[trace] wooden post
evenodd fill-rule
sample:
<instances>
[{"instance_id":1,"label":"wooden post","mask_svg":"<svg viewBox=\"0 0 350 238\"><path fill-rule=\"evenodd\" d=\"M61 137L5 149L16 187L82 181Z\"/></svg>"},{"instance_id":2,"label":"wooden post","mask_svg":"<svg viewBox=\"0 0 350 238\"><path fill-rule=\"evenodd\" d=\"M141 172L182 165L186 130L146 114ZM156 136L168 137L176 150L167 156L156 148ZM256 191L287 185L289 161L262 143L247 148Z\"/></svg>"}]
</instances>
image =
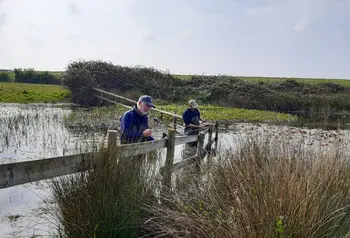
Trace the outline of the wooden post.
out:
<instances>
[{"instance_id":1,"label":"wooden post","mask_svg":"<svg viewBox=\"0 0 350 238\"><path fill-rule=\"evenodd\" d=\"M213 125L209 125L208 134L208 143L210 143L211 145L212 141L212 137L213 129Z\"/></svg>"},{"instance_id":2,"label":"wooden post","mask_svg":"<svg viewBox=\"0 0 350 238\"><path fill-rule=\"evenodd\" d=\"M216 155L218 144L218 121L216 121L215 126L215 138L214 139L215 143L215 147L214 151L215 155Z\"/></svg>"},{"instance_id":3,"label":"wooden post","mask_svg":"<svg viewBox=\"0 0 350 238\"><path fill-rule=\"evenodd\" d=\"M209 125L208 134L208 148L206 148L207 150L208 155L212 154L211 153L211 149L213 141L212 141L213 125Z\"/></svg>"},{"instance_id":4,"label":"wooden post","mask_svg":"<svg viewBox=\"0 0 350 238\"><path fill-rule=\"evenodd\" d=\"M171 170L173 165L175 149L175 137L176 133L174 129L169 129L168 132L168 136L166 146L167 146L166 159L164 168L163 179L163 186L169 186L170 188L171 182Z\"/></svg>"},{"instance_id":5,"label":"wooden post","mask_svg":"<svg viewBox=\"0 0 350 238\"><path fill-rule=\"evenodd\" d=\"M202 161L202 157L204 153L203 154L204 150L204 142L205 134L201 132L200 132L198 136L197 153L198 160L197 162L199 166L200 164L201 159Z\"/></svg>"},{"instance_id":6,"label":"wooden post","mask_svg":"<svg viewBox=\"0 0 350 238\"><path fill-rule=\"evenodd\" d=\"M116 147L117 145L118 131L116 130L108 130L107 137L108 144L106 145L109 147L107 147L109 151L110 151Z\"/></svg>"},{"instance_id":7,"label":"wooden post","mask_svg":"<svg viewBox=\"0 0 350 238\"><path fill-rule=\"evenodd\" d=\"M173 117L173 127L176 132L177 127L176 129L177 118L175 117ZM176 114L176 111L173 113Z\"/></svg>"}]
</instances>

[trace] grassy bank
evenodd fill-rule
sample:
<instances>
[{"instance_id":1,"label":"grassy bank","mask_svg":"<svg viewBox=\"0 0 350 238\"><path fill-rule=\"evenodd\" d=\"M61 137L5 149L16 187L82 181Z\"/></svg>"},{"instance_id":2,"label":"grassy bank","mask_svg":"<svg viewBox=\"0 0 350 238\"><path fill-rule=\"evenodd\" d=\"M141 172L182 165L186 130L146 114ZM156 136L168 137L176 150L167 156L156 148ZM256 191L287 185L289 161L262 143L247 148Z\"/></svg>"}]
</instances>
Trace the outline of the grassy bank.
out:
<instances>
[{"instance_id":1,"label":"grassy bank","mask_svg":"<svg viewBox=\"0 0 350 238\"><path fill-rule=\"evenodd\" d=\"M341 85L346 87L350 87L350 79L340 79L320 78L302 78L282 77L261 77L235 76L230 76L233 78L237 78L248 81L257 82L269 82L273 83L286 81L289 80L295 80L296 82L303 83L315 84L324 83L333 83ZM181 79L188 80L190 80L194 75L174 75L174 77Z\"/></svg>"},{"instance_id":2,"label":"grassy bank","mask_svg":"<svg viewBox=\"0 0 350 238\"><path fill-rule=\"evenodd\" d=\"M216 120L220 121L243 122L285 122L296 121L298 117L285 113L281 113L269 111L257 110L252 110L237 108L226 107L207 105L201 105L200 108L201 113L201 117L206 120L212 121L216 121ZM176 105L161 105L157 106L158 109L163 110L170 112L176 112L181 115L189 107L186 105Z\"/></svg>"},{"instance_id":3,"label":"grassy bank","mask_svg":"<svg viewBox=\"0 0 350 238\"><path fill-rule=\"evenodd\" d=\"M47 103L51 103L56 102L67 101L70 96L70 92L66 89L61 86L53 85L29 84L19 83L0 83L0 102L5 103L40 103L38 102Z\"/></svg>"},{"instance_id":4,"label":"grassy bank","mask_svg":"<svg viewBox=\"0 0 350 238\"><path fill-rule=\"evenodd\" d=\"M343 79L321 78L306 78L284 77L270 77L256 76L252 77L246 76L230 76L233 78L237 78L249 81L258 82L280 82L290 80L294 80L300 83L308 83L312 84L327 83L334 83L339 84L346 87L350 87L350 79ZM196 77L200 75L186 75L172 74L175 78L177 78L187 80L191 79L194 76ZM62 75L63 71L36 71L34 72L41 73L47 72L50 74L56 77L60 77ZM2 72L0 73L7 74L12 81L14 81L15 77L15 72L13 71L5 71L7 72Z\"/></svg>"},{"instance_id":5,"label":"grassy bank","mask_svg":"<svg viewBox=\"0 0 350 238\"><path fill-rule=\"evenodd\" d=\"M268 140L251 139L241 143L237 151L221 151L218 155L218 160L209 167L202 163L202 179L198 180L189 168L184 176L177 175L178 186L171 192L163 193L159 201L153 186L156 177L151 173L148 178L153 182L147 181L138 176L145 173L136 173L139 164L130 164L116 163L118 157L114 158L112 163L106 162L89 174L72 177L54 184L53 193L59 208L58 216L61 222L61 230L68 237L202 237L346 237L350 230L350 162L338 151L332 151L326 154L297 150L298 146L290 144L286 141L278 147Z\"/></svg>"}]
</instances>

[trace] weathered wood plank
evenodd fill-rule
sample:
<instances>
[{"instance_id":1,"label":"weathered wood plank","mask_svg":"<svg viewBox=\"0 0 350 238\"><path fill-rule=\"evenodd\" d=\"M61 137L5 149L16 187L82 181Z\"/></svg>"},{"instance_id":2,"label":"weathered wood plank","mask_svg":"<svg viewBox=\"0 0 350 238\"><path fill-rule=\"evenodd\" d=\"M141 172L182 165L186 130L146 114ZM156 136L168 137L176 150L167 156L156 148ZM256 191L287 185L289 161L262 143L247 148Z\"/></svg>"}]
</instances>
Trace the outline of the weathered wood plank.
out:
<instances>
[{"instance_id":1,"label":"weathered wood plank","mask_svg":"<svg viewBox=\"0 0 350 238\"><path fill-rule=\"evenodd\" d=\"M98 98L112 103L118 105L122 106L129 109L132 109L132 107L121 103L116 102L107 98L97 95L93 95Z\"/></svg>"},{"instance_id":2,"label":"weathered wood plank","mask_svg":"<svg viewBox=\"0 0 350 238\"><path fill-rule=\"evenodd\" d=\"M55 177L79 172L87 170L93 168L94 162L98 160L100 156L100 152L91 152L82 154L59 157L37 160L4 164L0 164L0 189L22 184L33 182L45 179L49 179Z\"/></svg>"},{"instance_id":3,"label":"weathered wood plank","mask_svg":"<svg viewBox=\"0 0 350 238\"><path fill-rule=\"evenodd\" d=\"M121 157L127 157L139 155L147 153L156 150L161 149L166 147L167 140L163 139L162 140L158 140L146 142L132 144L118 145L115 149L120 153Z\"/></svg>"},{"instance_id":4,"label":"weathered wood plank","mask_svg":"<svg viewBox=\"0 0 350 238\"><path fill-rule=\"evenodd\" d=\"M176 137L175 144L175 145L184 144L197 141L198 139L198 135L189 135L191 136L186 136Z\"/></svg>"},{"instance_id":5,"label":"weathered wood plank","mask_svg":"<svg viewBox=\"0 0 350 238\"><path fill-rule=\"evenodd\" d=\"M106 94L110 96L112 96L118 98L123 99L130 102L134 104L138 103L137 102L128 98L118 95L102 90L97 88L93 88L95 91Z\"/></svg>"}]
</instances>

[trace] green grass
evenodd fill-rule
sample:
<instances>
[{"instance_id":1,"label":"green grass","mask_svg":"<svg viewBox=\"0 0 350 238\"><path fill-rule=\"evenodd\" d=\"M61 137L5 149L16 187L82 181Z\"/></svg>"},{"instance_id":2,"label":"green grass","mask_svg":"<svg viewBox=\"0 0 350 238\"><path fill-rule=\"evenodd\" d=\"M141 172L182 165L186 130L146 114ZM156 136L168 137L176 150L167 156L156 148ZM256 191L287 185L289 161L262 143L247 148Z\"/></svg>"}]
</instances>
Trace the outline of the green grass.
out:
<instances>
[{"instance_id":1,"label":"green grass","mask_svg":"<svg viewBox=\"0 0 350 238\"><path fill-rule=\"evenodd\" d=\"M3 103L39 103L37 102L49 103L63 101L67 100L70 96L70 92L66 89L58 85L47 85L35 84L13 83L0 83L0 102Z\"/></svg>"},{"instance_id":2,"label":"green grass","mask_svg":"<svg viewBox=\"0 0 350 238\"><path fill-rule=\"evenodd\" d=\"M249 81L260 82L278 82L285 81L289 79L295 80L298 82L308 83L313 84L330 82L331 83L335 83L339 84L343 86L350 87L350 79L336 79L316 78L306 78L278 77L255 77L237 76L238 78ZM191 78L193 76L191 75L174 75L175 77L187 80Z\"/></svg>"},{"instance_id":3,"label":"green grass","mask_svg":"<svg viewBox=\"0 0 350 238\"><path fill-rule=\"evenodd\" d=\"M250 110L246 109L225 107L208 105L201 105L200 108L202 118L211 121L217 120L220 121L256 121L254 122L263 121L272 121L276 122L291 121L296 121L298 116L293 116L289 114L283 113L279 113L270 111L256 110ZM160 105L156 108L162 110L171 112L175 112L181 115L187 109L187 105Z\"/></svg>"},{"instance_id":4,"label":"green grass","mask_svg":"<svg viewBox=\"0 0 350 238\"><path fill-rule=\"evenodd\" d=\"M327 82L341 84L339 85L350 87L350 79L339 79L319 78L304 78L284 77L264 77L256 76L252 77L244 76L237 76L238 78L249 81L260 82L279 82L284 81L290 79L298 81L296 82L311 83L309 84L325 83ZM181 75L175 74L172 76L179 78L187 80L191 78L194 75ZM55 75L55 76L59 76L64 72L60 71L49 71L49 73ZM14 71L10 71L12 72L7 72L12 80L13 80L15 76ZM38 72L44 72L42 71L35 71Z\"/></svg>"}]
</instances>

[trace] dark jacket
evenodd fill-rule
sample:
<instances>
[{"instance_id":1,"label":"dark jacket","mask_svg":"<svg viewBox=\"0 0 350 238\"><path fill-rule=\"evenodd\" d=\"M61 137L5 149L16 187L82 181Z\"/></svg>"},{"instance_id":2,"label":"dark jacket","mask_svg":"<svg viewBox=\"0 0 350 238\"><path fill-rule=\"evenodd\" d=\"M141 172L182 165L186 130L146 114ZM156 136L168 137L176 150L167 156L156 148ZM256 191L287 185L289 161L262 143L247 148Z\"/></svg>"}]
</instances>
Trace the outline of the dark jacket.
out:
<instances>
[{"instance_id":1,"label":"dark jacket","mask_svg":"<svg viewBox=\"0 0 350 238\"><path fill-rule=\"evenodd\" d=\"M120 119L120 140L121 144L124 144L135 143L154 140L154 138L152 137L144 137L143 135L143 131L149 128L148 125L148 116L146 115L141 115L138 111L135 105L134 108L124 113L122 117Z\"/></svg>"},{"instance_id":2,"label":"dark jacket","mask_svg":"<svg viewBox=\"0 0 350 238\"><path fill-rule=\"evenodd\" d=\"M193 112L189 107L183 114L183 119L185 124L185 128L184 132L189 135L194 135L199 133L199 129L198 128L194 128L188 127L189 124L200 125L200 119L201 121L200 113L198 109L193 110Z\"/></svg>"}]
</instances>

